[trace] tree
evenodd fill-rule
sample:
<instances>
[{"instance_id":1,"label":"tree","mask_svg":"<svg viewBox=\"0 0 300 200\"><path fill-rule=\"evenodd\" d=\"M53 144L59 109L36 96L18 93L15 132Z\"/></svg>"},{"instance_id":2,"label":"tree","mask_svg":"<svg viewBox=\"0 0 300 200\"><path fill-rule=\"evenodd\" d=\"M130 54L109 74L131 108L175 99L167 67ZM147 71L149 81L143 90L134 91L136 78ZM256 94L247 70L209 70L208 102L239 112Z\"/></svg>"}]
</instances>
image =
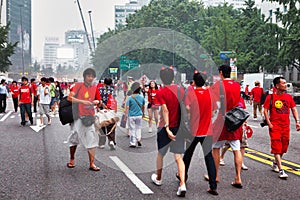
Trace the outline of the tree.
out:
<instances>
[{"instance_id":1,"label":"tree","mask_svg":"<svg viewBox=\"0 0 300 200\"><path fill-rule=\"evenodd\" d=\"M9 66L12 65L11 61L9 59L10 56L14 54L14 48L16 47L17 43L15 43L13 44L8 42L8 36L7 38L9 28L9 24L6 26L1 26L0 24L0 70L1 72L5 72L9 70Z\"/></svg>"}]
</instances>

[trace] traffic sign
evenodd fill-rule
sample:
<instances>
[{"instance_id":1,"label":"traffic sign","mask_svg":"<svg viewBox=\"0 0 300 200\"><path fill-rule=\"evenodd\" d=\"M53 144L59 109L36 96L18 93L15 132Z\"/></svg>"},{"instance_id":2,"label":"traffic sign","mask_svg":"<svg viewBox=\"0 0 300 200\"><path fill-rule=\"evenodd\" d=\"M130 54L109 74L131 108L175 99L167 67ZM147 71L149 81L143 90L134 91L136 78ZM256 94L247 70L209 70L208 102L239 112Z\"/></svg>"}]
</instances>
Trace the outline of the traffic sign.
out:
<instances>
[{"instance_id":1,"label":"traffic sign","mask_svg":"<svg viewBox=\"0 0 300 200\"><path fill-rule=\"evenodd\" d=\"M230 51L221 51L220 54L220 59L223 60L230 60L230 58L234 56L234 52Z\"/></svg>"},{"instance_id":2,"label":"traffic sign","mask_svg":"<svg viewBox=\"0 0 300 200\"><path fill-rule=\"evenodd\" d=\"M129 70L137 68L139 65L139 61L137 60L120 60L120 69L125 70Z\"/></svg>"}]
</instances>

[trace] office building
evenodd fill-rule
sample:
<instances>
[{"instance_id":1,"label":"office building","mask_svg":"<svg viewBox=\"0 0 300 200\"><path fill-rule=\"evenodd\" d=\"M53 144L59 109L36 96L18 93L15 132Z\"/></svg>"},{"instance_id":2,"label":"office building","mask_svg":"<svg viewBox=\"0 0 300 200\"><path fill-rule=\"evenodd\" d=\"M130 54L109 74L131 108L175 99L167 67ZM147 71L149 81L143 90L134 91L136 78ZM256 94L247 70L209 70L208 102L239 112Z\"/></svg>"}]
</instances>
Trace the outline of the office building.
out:
<instances>
[{"instance_id":1,"label":"office building","mask_svg":"<svg viewBox=\"0 0 300 200\"><path fill-rule=\"evenodd\" d=\"M51 68L55 69L56 65L55 67L57 60L56 62L57 56L57 49L58 49L60 45L59 42L59 38L57 37L46 37L45 39L44 46L43 63L46 68L52 67Z\"/></svg>"},{"instance_id":2,"label":"office building","mask_svg":"<svg viewBox=\"0 0 300 200\"><path fill-rule=\"evenodd\" d=\"M31 19L31 0L6 0L6 23L10 23L10 28L8 36L9 42L13 43L18 42L18 44L15 50L15 54L10 57L11 63L12 61L11 71L15 72L19 74L27 71L32 64L31 59Z\"/></svg>"},{"instance_id":3,"label":"office building","mask_svg":"<svg viewBox=\"0 0 300 200\"><path fill-rule=\"evenodd\" d=\"M119 26L126 25L126 19L130 14L134 14L135 12L136 11L141 9L143 7L141 6L148 5L150 1L151 0L130 0L130 2L125 4L126 5L116 5L115 8L115 28L117 28Z\"/></svg>"}]
</instances>

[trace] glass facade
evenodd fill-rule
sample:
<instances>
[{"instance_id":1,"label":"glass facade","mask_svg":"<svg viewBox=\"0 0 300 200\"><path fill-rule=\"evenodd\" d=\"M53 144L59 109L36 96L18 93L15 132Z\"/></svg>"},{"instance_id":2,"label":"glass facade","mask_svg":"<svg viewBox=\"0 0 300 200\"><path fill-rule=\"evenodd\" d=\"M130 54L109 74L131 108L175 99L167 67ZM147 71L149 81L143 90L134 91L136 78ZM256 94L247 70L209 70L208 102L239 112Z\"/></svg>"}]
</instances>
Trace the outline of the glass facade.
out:
<instances>
[{"instance_id":1,"label":"glass facade","mask_svg":"<svg viewBox=\"0 0 300 200\"><path fill-rule=\"evenodd\" d=\"M7 23L10 23L10 28L8 38L9 36L9 41L13 43L18 42L18 44L15 50L15 54L10 58L12 65L10 68L10 71L13 71L19 74L23 73L23 71L26 73L28 69L32 64L31 59L31 43L32 45L31 38L32 34L31 27L31 0L6 0L6 12L7 16L6 17Z\"/></svg>"}]
</instances>

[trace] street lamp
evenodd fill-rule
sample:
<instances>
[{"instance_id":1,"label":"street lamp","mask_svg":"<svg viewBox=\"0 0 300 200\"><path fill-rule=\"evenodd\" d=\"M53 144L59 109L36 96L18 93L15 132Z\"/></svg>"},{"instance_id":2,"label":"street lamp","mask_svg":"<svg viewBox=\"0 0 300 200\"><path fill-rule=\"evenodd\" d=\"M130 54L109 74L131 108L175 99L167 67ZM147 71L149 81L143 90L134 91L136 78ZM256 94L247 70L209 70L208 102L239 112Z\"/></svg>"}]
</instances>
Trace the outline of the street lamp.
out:
<instances>
[{"instance_id":1,"label":"street lamp","mask_svg":"<svg viewBox=\"0 0 300 200\"><path fill-rule=\"evenodd\" d=\"M91 13L93 11L89 10L91 11L88 11L90 20L90 24L91 30L93 44L94 50L94 53L96 48L94 34L92 22Z\"/></svg>"}]
</instances>

